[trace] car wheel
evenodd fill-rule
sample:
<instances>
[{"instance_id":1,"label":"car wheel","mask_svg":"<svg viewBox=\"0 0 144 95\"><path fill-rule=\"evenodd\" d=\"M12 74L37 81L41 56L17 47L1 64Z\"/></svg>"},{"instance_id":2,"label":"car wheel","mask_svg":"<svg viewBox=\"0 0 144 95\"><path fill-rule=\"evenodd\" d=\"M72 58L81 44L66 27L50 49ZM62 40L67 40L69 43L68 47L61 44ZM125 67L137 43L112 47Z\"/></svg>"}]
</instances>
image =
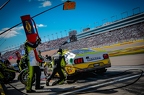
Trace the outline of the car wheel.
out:
<instances>
[{"instance_id":1,"label":"car wheel","mask_svg":"<svg viewBox=\"0 0 144 95\"><path fill-rule=\"evenodd\" d=\"M4 79L4 83L6 83L6 84L13 80L14 79L16 75L15 72L10 72L6 71L2 74L6 77Z\"/></svg>"},{"instance_id":2,"label":"car wheel","mask_svg":"<svg viewBox=\"0 0 144 95\"><path fill-rule=\"evenodd\" d=\"M97 69L96 72L96 74L102 75L108 70L104 68L100 68L102 69Z\"/></svg>"},{"instance_id":3,"label":"car wheel","mask_svg":"<svg viewBox=\"0 0 144 95\"><path fill-rule=\"evenodd\" d=\"M26 69L22 72L21 73L18 77L18 78L22 84L26 85L27 84L28 74L28 69ZM33 84L35 81L35 74L32 81Z\"/></svg>"}]
</instances>

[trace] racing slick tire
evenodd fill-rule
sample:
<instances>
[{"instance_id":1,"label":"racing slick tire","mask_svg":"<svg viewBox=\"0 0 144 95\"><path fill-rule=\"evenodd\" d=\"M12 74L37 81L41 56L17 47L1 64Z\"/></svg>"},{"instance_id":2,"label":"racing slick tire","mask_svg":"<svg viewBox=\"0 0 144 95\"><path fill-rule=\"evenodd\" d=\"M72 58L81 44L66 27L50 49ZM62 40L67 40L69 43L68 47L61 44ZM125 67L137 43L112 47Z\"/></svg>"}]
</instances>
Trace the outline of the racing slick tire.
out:
<instances>
[{"instance_id":1,"label":"racing slick tire","mask_svg":"<svg viewBox=\"0 0 144 95\"><path fill-rule=\"evenodd\" d=\"M15 72L10 72L7 71L3 72L4 77L5 77L3 81L5 82L3 83L8 83L13 80L14 80L15 76L16 76Z\"/></svg>"},{"instance_id":2,"label":"racing slick tire","mask_svg":"<svg viewBox=\"0 0 144 95\"><path fill-rule=\"evenodd\" d=\"M22 70L19 75L18 77L18 81L19 79L21 83L25 85L27 84L28 72L28 68L27 68L23 70ZM34 75L32 83L36 82L35 81L35 75Z\"/></svg>"},{"instance_id":3,"label":"racing slick tire","mask_svg":"<svg viewBox=\"0 0 144 95\"><path fill-rule=\"evenodd\" d=\"M97 69L96 72L97 73L95 74L102 75L108 70L104 68L100 68L102 69Z\"/></svg>"}]
</instances>

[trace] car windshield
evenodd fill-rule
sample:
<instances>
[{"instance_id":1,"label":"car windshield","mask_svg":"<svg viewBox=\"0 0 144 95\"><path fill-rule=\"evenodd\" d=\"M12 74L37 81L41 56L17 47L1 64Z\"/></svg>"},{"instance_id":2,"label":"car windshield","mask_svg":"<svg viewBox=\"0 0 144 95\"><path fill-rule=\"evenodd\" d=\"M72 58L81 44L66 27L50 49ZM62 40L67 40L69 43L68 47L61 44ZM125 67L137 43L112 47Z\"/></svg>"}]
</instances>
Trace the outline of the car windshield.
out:
<instances>
[{"instance_id":1,"label":"car windshield","mask_svg":"<svg viewBox=\"0 0 144 95\"><path fill-rule=\"evenodd\" d=\"M80 49L76 50L71 50L70 52L74 53L75 54L80 54L90 52L95 52L93 50L87 49Z\"/></svg>"}]
</instances>

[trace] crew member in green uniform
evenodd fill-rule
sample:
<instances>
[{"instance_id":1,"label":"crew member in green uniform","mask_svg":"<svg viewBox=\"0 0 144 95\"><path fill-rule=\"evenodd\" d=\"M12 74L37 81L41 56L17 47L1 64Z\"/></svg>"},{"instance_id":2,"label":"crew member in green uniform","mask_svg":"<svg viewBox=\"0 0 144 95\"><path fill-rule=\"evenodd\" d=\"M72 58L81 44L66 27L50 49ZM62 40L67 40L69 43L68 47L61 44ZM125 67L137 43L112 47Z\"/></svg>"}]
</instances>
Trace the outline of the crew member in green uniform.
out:
<instances>
[{"instance_id":1,"label":"crew member in green uniform","mask_svg":"<svg viewBox=\"0 0 144 95\"><path fill-rule=\"evenodd\" d=\"M26 92L28 93L37 92L34 90L32 90L32 82L34 74L36 74L36 82L35 87L36 91L38 89L43 89L44 87L45 86L40 86L40 81L41 71L39 66L39 62L43 62L43 61L39 59L38 54L36 48L40 43L41 42L40 38L36 41L37 42L33 44L29 42L26 42L25 44L25 48L24 46L25 50L25 53L28 58L27 57L28 61L27 65L28 63L28 70L29 70L28 74L29 72L28 77L26 88Z\"/></svg>"},{"instance_id":2,"label":"crew member in green uniform","mask_svg":"<svg viewBox=\"0 0 144 95\"><path fill-rule=\"evenodd\" d=\"M52 62L54 67L53 68L52 74L48 77L46 81L46 85L49 86L49 81L50 83L51 78L53 78L56 73L58 73L60 77L60 79L59 80L54 82L52 85L61 84L63 84L65 80L66 76L65 78L64 70L64 66L66 65L65 59L62 52L62 49L60 49L57 51L57 55L56 53L52 58Z\"/></svg>"}]
</instances>

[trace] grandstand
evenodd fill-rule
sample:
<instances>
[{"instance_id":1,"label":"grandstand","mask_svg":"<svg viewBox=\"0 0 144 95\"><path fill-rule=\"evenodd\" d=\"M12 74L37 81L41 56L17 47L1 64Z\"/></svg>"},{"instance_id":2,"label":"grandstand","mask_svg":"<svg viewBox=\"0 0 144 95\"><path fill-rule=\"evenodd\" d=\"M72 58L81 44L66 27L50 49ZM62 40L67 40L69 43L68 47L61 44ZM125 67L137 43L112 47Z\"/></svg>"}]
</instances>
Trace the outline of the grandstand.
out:
<instances>
[{"instance_id":1,"label":"grandstand","mask_svg":"<svg viewBox=\"0 0 144 95\"><path fill-rule=\"evenodd\" d=\"M82 33L76 35L77 37L77 41L72 42L62 46L62 48L71 50L74 49L94 47L97 48L104 46L109 46L115 44L126 42L139 40L140 39L144 39L144 13L142 12L122 19L108 24L105 24L99 27L93 28L95 29L87 30L86 32L82 32ZM57 49L62 45L60 44L64 43L64 42L69 40L69 36L65 36L67 37L60 38L53 40L45 42L39 45L38 48L40 50L43 52L51 50ZM14 53L15 51L19 51L23 50L23 44L19 49L11 51L6 52L6 53L2 55L7 58L11 55L15 56Z\"/></svg>"},{"instance_id":2,"label":"grandstand","mask_svg":"<svg viewBox=\"0 0 144 95\"><path fill-rule=\"evenodd\" d=\"M140 14L133 15L123 19L115 21L116 22L112 22L108 24L105 24L99 27L97 27L93 29L86 32L83 32L77 35L77 38L78 40L84 38L91 37L89 36L97 35L101 33L113 31L118 29L130 26L144 22L144 13L138 13Z\"/></svg>"}]
</instances>

